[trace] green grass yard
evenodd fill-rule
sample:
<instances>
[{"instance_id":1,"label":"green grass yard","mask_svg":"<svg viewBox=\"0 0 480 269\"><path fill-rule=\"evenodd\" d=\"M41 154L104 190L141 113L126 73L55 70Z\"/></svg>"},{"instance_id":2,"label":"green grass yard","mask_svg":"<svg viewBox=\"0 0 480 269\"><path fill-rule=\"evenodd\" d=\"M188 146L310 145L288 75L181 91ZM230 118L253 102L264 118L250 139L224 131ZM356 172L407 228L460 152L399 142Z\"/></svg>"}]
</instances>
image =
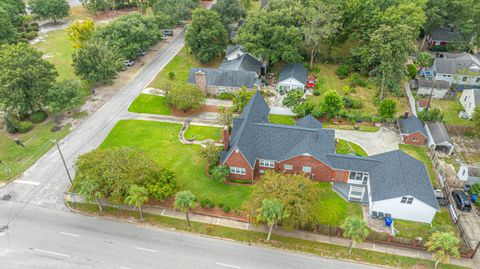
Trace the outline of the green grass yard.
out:
<instances>
[{"instance_id":1,"label":"green grass yard","mask_svg":"<svg viewBox=\"0 0 480 269\"><path fill-rule=\"evenodd\" d=\"M291 125L295 125L296 122L294 117L291 116L281 115L270 114L269 117L269 121L270 123L279 124Z\"/></svg>"},{"instance_id":2,"label":"green grass yard","mask_svg":"<svg viewBox=\"0 0 480 269\"><path fill-rule=\"evenodd\" d=\"M415 158L418 160L422 161L426 166L430 179L434 188L436 188L440 185L433 170L433 167L431 162L428 156L427 147L425 146L420 146L405 144L399 144L399 148L406 153Z\"/></svg>"},{"instance_id":3,"label":"green grass yard","mask_svg":"<svg viewBox=\"0 0 480 269\"><path fill-rule=\"evenodd\" d=\"M42 156L54 146L50 139L56 139L60 140L68 134L70 126L66 126L62 130L55 132L50 132L55 122L46 120L44 123L39 124L35 124L33 129L29 133L16 135L25 146L26 147L21 147L14 142L14 137L2 130L0 130L0 156L3 163L0 167L0 182L9 180L19 175L32 165ZM10 173L7 172L9 168Z\"/></svg>"},{"instance_id":4,"label":"green grass yard","mask_svg":"<svg viewBox=\"0 0 480 269\"><path fill-rule=\"evenodd\" d=\"M339 196L336 192L332 190L331 184L327 182L319 182L318 186L320 190L320 198L317 203L315 213L318 223L323 224L334 226L339 226L347 216L358 216L362 217L362 209L359 203L348 202Z\"/></svg>"},{"instance_id":5,"label":"green grass yard","mask_svg":"<svg viewBox=\"0 0 480 269\"><path fill-rule=\"evenodd\" d=\"M184 145L179 142L178 138L178 134L182 126L179 124L156 122L132 120L123 120L118 122L99 148L105 148L125 146L137 147L143 149L154 158L156 159L161 166L170 169L176 173L177 177L177 183L182 190L190 190L195 194L198 200L208 199L216 204L222 203L238 210L242 208L242 203L247 200L253 187L247 185L243 186L228 185L216 182L207 176L205 172L206 162L200 157L199 152L200 146L196 145Z\"/></svg>"},{"instance_id":6,"label":"green grass yard","mask_svg":"<svg viewBox=\"0 0 480 269\"><path fill-rule=\"evenodd\" d=\"M202 126L190 125L187 130L185 134L185 138L190 139L194 136L197 141L199 141L207 139L212 139L216 141L220 140L221 136L221 128L212 127L206 126Z\"/></svg>"},{"instance_id":7,"label":"green grass yard","mask_svg":"<svg viewBox=\"0 0 480 269\"><path fill-rule=\"evenodd\" d=\"M342 139L338 139L337 142L336 149L336 153L343 154L351 154L353 153L360 156L368 156L366 152L363 148L356 144L352 142L347 141Z\"/></svg>"},{"instance_id":8,"label":"green grass yard","mask_svg":"<svg viewBox=\"0 0 480 269\"><path fill-rule=\"evenodd\" d=\"M165 97L147 94L140 94L129 107L128 111L132 112L141 113L156 114L167 115L171 115L173 110L169 107L166 102Z\"/></svg>"},{"instance_id":9,"label":"green grass yard","mask_svg":"<svg viewBox=\"0 0 480 269\"><path fill-rule=\"evenodd\" d=\"M459 93L455 99L447 100L442 100L432 99L432 108L438 108L445 114L444 117L445 124L452 125L460 125L473 126L473 121L467 120L468 119L463 119L459 117L459 112L463 110L463 107L459 101L460 95Z\"/></svg>"},{"instance_id":10,"label":"green grass yard","mask_svg":"<svg viewBox=\"0 0 480 269\"><path fill-rule=\"evenodd\" d=\"M394 227L399 230L398 236L406 238L416 239L415 238L421 237L425 240L428 240L433 230L437 228L445 228L453 230L451 231L456 231L455 225L452 221L447 210L442 207L441 211L436 214L431 227L429 224L425 224L416 222L401 220L395 220Z\"/></svg>"}]
</instances>

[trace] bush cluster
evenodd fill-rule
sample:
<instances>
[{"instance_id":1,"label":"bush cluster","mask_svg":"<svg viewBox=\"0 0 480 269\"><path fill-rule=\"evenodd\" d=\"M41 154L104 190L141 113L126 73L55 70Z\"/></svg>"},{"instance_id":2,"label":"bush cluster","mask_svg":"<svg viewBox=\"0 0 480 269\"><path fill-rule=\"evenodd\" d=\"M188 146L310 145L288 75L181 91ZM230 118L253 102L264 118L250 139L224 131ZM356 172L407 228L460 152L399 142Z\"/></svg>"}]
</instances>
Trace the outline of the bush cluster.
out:
<instances>
[{"instance_id":1,"label":"bush cluster","mask_svg":"<svg viewBox=\"0 0 480 269\"><path fill-rule=\"evenodd\" d=\"M43 110L35 112L30 115L30 119L32 123L37 124L43 122L48 116L48 114L44 111Z\"/></svg>"},{"instance_id":2,"label":"bush cluster","mask_svg":"<svg viewBox=\"0 0 480 269\"><path fill-rule=\"evenodd\" d=\"M361 108L362 105L360 100L354 99L350 97L346 96L343 96L342 99L344 103L344 107L346 108L353 109L357 109Z\"/></svg>"},{"instance_id":3,"label":"bush cluster","mask_svg":"<svg viewBox=\"0 0 480 269\"><path fill-rule=\"evenodd\" d=\"M336 74L340 79L344 79L348 77L350 73L350 70L348 66L344 64L341 64L337 70Z\"/></svg>"},{"instance_id":4,"label":"bush cluster","mask_svg":"<svg viewBox=\"0 0 480 269\"><path fill-rule=\"evenodd\" d=\"M215 203L213 202L208 199L203 199L205 200L201 200L200 204L202 208L206 208L211 209L215 207Z\"/></svg>"}]
</instances>

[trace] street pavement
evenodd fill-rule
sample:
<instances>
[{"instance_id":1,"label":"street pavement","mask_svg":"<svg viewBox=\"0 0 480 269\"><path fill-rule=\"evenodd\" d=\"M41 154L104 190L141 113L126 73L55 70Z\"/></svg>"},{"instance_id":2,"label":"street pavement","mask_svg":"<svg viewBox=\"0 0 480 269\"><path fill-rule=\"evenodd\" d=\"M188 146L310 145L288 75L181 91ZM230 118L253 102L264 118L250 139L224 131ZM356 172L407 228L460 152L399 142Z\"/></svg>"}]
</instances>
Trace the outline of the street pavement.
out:
<instances>
[{"instance_id":1,"label":"street pavement","mask_svg":"<svg viewBox=\"0 0 480 269\"><path fill-rule=\"evenodd\" d=\"M12 221L8 232L0 235L0 269L23 268L132 268L174 268L178 269L195 268L222 269L235 268L239 269L258 268L264 269L301 268L375 268L370 266L284 251L206 237L126 223L95 217L91 217L32 206L28 206ZM20 205L12 202L1 202L0 207L0 216L4 218L10 215L11 207Z\"/></svg>"}]
</instances>

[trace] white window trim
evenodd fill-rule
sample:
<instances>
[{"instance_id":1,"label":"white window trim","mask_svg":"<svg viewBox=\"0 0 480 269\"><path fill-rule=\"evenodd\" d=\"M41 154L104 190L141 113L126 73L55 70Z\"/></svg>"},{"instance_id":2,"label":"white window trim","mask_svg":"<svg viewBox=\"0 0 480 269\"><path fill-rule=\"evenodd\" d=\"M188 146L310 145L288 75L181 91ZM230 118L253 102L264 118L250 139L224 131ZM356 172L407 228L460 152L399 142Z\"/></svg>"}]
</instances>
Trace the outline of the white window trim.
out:
<instances>
[{"instance_id":1,"label":"white window trim","mask_svg":"<svg viewBox=\"0 0 480 269\"><path fill-rule=\"evenodd\" d=\"M289 164L284 164L283 168L285 169L283 170L293 170L293 165Z\"/></svg>"},{"instance_id":2,"label":"white window trim","mask_svg":"<svg viewBox=\"0 0 480 269\"><path fill-rule=\"evenodd\" d=\"M413 137L412 140L414 142L418 142L418 138L417 137Z\"/></svg>"},{"instance_id":3,"label":"white window trim","mask_svg":"<svg viewBox=\"0 0 480 269\"><path fill-rule=\"evenodd\" d=\"M348 179L347 183L356 184L363 184L364 179L366 176L367 184L369 180L369 176L368 172L354 171L350 171L348 177ZM350 177L352 173L360 173L362 174L362 178L359 180L355 179L351 179Z\"/></svg>"},{"instance_id":4,"label":"white window trim","mask_svg":"<svg viewBox=\"0 0 480 269\"><path fill-rule=\"evenodd\" d=\"M305 173L311 173L312 171L312 167L308 166L302 166L302 172ZM307 170L310 170L308 172L304 170L306 170L306 168L309 168Z\"/></svg>"},{"instance_id":5,"label":"white window trim","mask_svg":"<svg viewBox=\"0 0 480 269\"><path fill-rule=\"evenodd\" d=\"M403 196L401 199L400 203L405 204L412 204L414 199L413 197Z\"/></svg>"},{"instance_id":6,"label":"white window trim","mask_svg":"<svg viewBox=\"0 0 480 269\"><path fill-rule=\"evenodd\" d=\"M262 167L271 168L275 168L275 161L271 160L261 159L259 161L259 166Z\"/></svg>"},{"instance_id":7,"label":"white window trim","mask_svg":"<svg viewBox=\"0 0 480 269\"><path fill-rule=\"evenodd\" d=\"M230 167L230 172L231 174L246 175L246 169L241 167Z\"/></svg>"}]
</instances>

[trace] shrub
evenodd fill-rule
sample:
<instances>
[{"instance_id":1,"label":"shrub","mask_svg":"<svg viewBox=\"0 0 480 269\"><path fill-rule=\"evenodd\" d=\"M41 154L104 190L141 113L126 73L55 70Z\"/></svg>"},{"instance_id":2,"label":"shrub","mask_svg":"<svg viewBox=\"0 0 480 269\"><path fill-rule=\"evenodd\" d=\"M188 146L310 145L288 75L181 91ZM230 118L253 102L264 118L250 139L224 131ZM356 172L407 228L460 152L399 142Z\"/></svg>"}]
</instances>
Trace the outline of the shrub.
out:
<instances>
[{"instance_id":1,"label":"shrub","mask_svg":"<svg viewBox=\"0 0 480 269\"><path fill-rule=\"evenodd\" d=\"M232 93L222 92L224 93L219 94L217 97L218 99L225 100L234 100L232 99L236 96Z\"/></svg>"},{"instance_id":2,"label":"shrub","mask_svg":"<svg viewBox=\"0 0 480 269\"><path fill-rule=\"evenodd\" d=\"M211 171L211 175L214 180L218 182L222 183L226 182L227 178L229 175L229 169L227 166L223 165L219 166L217 166L212 169Z\"/></svg>"},{"instance_id":3,"label":"shrub","mask_svg":"<svg viewBox=\"0 0 480 269\"><path fill-rule=\"evenodd\" d=\"M21 122L18 122L17 129L18 132L21 133L26 133L32 129L33 128L33 124L30 122L25 121Z\"/></svg>"},{"instance_id":4,"label":"shrub","mask_svg":"<svg viewBox=\"0 0 480 269\"><path fill-rule=\"evenodd\" d=\"M418 118L421 120L425 122L426 121L436 121L443 122L444 117L444 113L437 108L433 108L435 109L429 109L428 111L424 110L420 112L419 111Z\"/></svg>"},{"instance_id":5,"label":"shrub","mask_svg":"<svg viewBox=\"0 0 480 269\"><path fill-rule=\"evenodd\" d=\"M342 87L342 91L344 95L349 95L350 93L350 87L349 85L345 85Z\"/></svg>"},{"instance_id":6,"label":"shrub","mask_svg":"<svg viewBox=\"0 0 480 269\"><path fill-rule=\"evenodd\" d=\"M42 111L39 111L35 112L30 115L30 119L32 123L37 124L43 122L48 116L46 112L41 110Z\"/></svg>"},{"instance_id":7,"label":"shrub","mask_svg":"<svg viewBox=\"0 0 480 269\"><path fill-rule=\"evenodd\" d=\"M223 209L225 213L229 213L231 211L231 207L229 205L225 205Z\"/></svg>"},{"instance_id":8,"label":"shrub","mask_svg":"<svg viewBox=\"0 0 480 269\"><path fill-rule=\"evenodd\" d=\"M14 116L10 114L6 114L4 117L4 119L6 126L8 132L13 134L14 133L18 132L18 127L19 123L18 119Z\"/></svg>"},{"instance_id":9,"label":"shrub","mask_svg":"<svg viewBox=\"0 0 480 269\"><path fill-rule=\"evenodd\" d=\"M368 85L367 80L364 79L359 75L355 73L352 73L349 78L351 88L352 87L360 86L363 87L367 87Z\"/></svg>"},{"instance_id":10,"label":"shrub","mask_svg":"<svg viewBox=\"0 0 480 269\"><path fill-rule=\"evenodd\" d=\"M355 109L361 108L361 101L359 100L354 99L350 97L344 96L343 95L342 99L344 103L344 107L346 108Z\"/></svg>"},{"instance_id":11,"label":"shrub","mask_svg":"<svg viewBox=\"0 0 480 269\"><path fill-rule=\"evenodd\" d=\"M174 72L169 72L168 75L169 79L173 80L174 78L175 80L175 76Z\"/></svg>"},{"instance_id":12,"label":"shrub","mask_svg":"<svg viewBox=\"0 0 480 269\"><path fill-rule=\"evenodd\" d=\"M381 116L385 119L389 119L393 118L397 110L396 107L396 103L394 100L390 99L385 99L380 102L379 111L380 116Z\"/></svg>"},{"instance_id":13,"label":"shrub","mask_svg":"<svg viewBox=\"0 0 480 269\"><path fill-rule=\"evenodd\" d=\"M429 49L436 52L447 52L448 50L449 49L445 46L440 45L437 45L433 46Z\"/></svg>"},{"instance_id":14,"label":"shrub","mask_svg":"<svg viewBox=\"0 0 480 269\"><path fill-rule=\"evenodd\" d=\"M252 183L251 180L245 179L229 179L230 182L244 184L248 184Z\"/></svg>"},{"instance_id":15,"label":"shrub","mask_svg":"<svg viewBox=\"0 0 480 269\"><path fill-rule=\"evenodd\" d=\"M204 199L200 201L200 204L202 208L211 208L214 206L210 206L214 203L212 202L208 199Z\"/></svg>"},{"instance_id":16,"label":"shrub","mask_svg":"<svg viewBox=\"0 0 480 269\"><path fill-rule=\"evenodd\" d=\"M312 71L316 73L320 72L320 68L318 67L313 67Z\"/></svg>"},{"instance_id":17,"label":"shrub","mask_svg":"<svg viewBox=\"0 0 480 269\"><path fill-rule=\"evenodd\" d=\"M350 71L347 65L341 64L343 65L340 65L336 73L339 78L342 79L343 79L349 76Z\"/></svg>"},{"instance_id":18,"label":"shrub","mask_svg":"<svg viewBox=\"0 0 480 269\"><path fill-rule=\"evenodd\" d=\"M218 206L219 208L223 208L224 206L224 204L223 203L219 203Z\"/></svg>"},{"instance_id":19,"label":"shrub","mask_svg":"<svg viewBox=\"0 0 480 269\"><path fill-rule=\"evenodd\" d=\"M479 183L475 183L477 184L474 184L470 187L469 192L470 195L475 194L479 195L480 193L480 185Z\"/></svg>"},{"instance_id":20,"label":"shrub","mask_svg":"<svg viewBox=\"0 0 480 269\"><path fill-rule=\"evenodd\" d=\"M407 65L407 74L410 79L414 79L417 73L417 68L414 64L411 64Z\"/></svg>"},{"instance_id":21,"label":"shrub","mask_svg":"<svg viewBox=\"0 0 480 269\"><path fill-rule=\"evenodd\" d=\"M37 32L33 31L32 32L28 32L25 34L25 38L29 39L27 40L32 40L37 36Z\"/></svg>"},{"instance_id":22,"label":"shrub","mask_svg":"<svg viewBox=\"0 0 480 269\"><path fill-rule=\"evenodd\" d=\"M22 37L18 39L18 42L21 43L28 43L28 39Z\"/></svg>"},{"instance_id":23,"label":"shrub","mask_svg":"<svg viewBox=\"0 0 480 269\"><path fill-rule=\"evenodd\" d=\"M316 96L320 96L321 95L321 91L319 89L315 89L313 92L313 95Z\"/></svg>"}]
</instances>

